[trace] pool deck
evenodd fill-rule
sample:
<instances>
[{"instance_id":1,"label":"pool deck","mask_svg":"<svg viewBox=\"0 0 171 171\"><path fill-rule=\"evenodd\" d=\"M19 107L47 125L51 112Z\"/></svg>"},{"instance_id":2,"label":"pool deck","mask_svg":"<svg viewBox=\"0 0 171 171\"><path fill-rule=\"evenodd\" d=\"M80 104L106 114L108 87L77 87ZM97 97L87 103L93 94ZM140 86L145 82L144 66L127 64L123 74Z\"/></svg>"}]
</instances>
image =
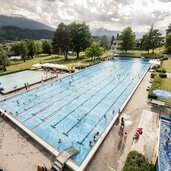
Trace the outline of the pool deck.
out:
<instances>
[{"instance_id":1,"label":"pool deck","mask_svg":"<svg viewBox=\"0 0 171 171\"><path fill-rule=\"evenodd\" d=\"M150 163L152 163L155 165L157 158L158 154L158 150L159 132L159 114L155 113L150 111L144 110L141 115L141 119L139 124L138 127L139 128L143 128L143 133L144 134L140 135L139 140L133 143L131 149L131 151L135 150L141 153L147 157Z\"/></svg>"}]
</instances>

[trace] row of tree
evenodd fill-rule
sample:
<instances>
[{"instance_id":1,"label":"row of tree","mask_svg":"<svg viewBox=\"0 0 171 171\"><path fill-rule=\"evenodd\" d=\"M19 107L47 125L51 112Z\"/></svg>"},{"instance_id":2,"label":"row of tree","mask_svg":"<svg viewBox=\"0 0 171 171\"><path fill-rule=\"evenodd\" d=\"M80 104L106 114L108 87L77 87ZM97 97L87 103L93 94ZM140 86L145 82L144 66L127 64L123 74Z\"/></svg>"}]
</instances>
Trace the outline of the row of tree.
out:
<instances>
[{"instance_id":1,"label":"row of tree","mask_svg":"<svg viewBox=\"0 0 171 171\"><path fill-rule=\"evenodd\" d=\"M40 42L36 42L36 43L32 40L23 40L23 41L15 43L16 44L12 45L11 51L15 53L15 55L20 55L23 60L25 63L26 58L32 58L33 60L34 55L37 54L41 53L45 53L50 55L52 51L52 49L51 42L47 41Z\"/></svg>"},{"instance_id":2,"label":"row of tree","mask_svg":"<svg viewBox=\"0 0 171 171\"><path fill-rule=\"evenodd\" d=\"M153 53L154 51L154 49L160 46L161 46L161 42L163 38L162 39L162 34L160 33L158 29L154 29L152 25L150 29L148 32L144 34L140 40L136 40L136 38L135 34L132 30L131 27L128 27L124 29L123 30L118 38L118 40L121 40L121 50L125 51L126 53L128 50L132 50L136 47L137 47L141 50L147 50L149 54L149 52L151 48Z\"/></svg>"},{"instance_id":3,"label":"row of tree","mask_svg":"<svg viewBox=\"0 0 171 171\"><path fill-rule=\"evenodd\" d=\"M68 25L64 24L65 23L60 23L57 28L52 41L42 41L36 42L32 40L24 40L13 44L10 50L16 54L14 55L20 55L25 63L26 58L33 58L35 54L45 53L50 55L51 53L60 54L64 54L64 59L67 60L68 58L68 52L71 51L76 53L78 58L81 51L85 51L86 55L90 57L98 57L103 54L104 49L110 49L115 41L115 40L119 40L121 43L120 49L126 52L129 50L135 49L137 47L142 50L146 50L149 52L150 48L154 53L154 49L161 46L162 35L157 28L156 30L152 25L148 32L143 35L141 40L136 40L135 34L130 27L124 28L120 35L118 34L115 38L113 35L110 41L107 36L104 35L101 40L95 43L92 38L88 25L84 23L77 23L75 22ZM168 53L171 52L171 23L167 30L166 41L165 46ZM3 70L5 70L5 66L9 60L5 59L6 53L4 49L0 48L0 65L3 65Z\"/></svg>"},{"instance_id":4,"label":"row of tree","mask_svg":"<svg viewBox=\"0 0 171 171\"><path fill-rule=\"evenodd\" d=\"M120 35L118 33L116 37L112 36L111 40L109 40L109 39L106 35L102 36L101 40L100 41L100 45L107 50L112 48L112 46L116 40L119 40L120 42L120 50L122 50L126 52L129 50L138 49L143 50L147 50L149 54L150 49L152 49L152 53L158 47L162 45L162 41L163 39L162 35L159 31L158 29L154 29L154 28L152 25L148 32L144 34L140 40L137 40L136 37L135 33L133 32L131 27L124 28ZM169 32L169 28L167 31L167 35ZM168 38L169 40L169 35Z\"/></svg>"}]
</instances>

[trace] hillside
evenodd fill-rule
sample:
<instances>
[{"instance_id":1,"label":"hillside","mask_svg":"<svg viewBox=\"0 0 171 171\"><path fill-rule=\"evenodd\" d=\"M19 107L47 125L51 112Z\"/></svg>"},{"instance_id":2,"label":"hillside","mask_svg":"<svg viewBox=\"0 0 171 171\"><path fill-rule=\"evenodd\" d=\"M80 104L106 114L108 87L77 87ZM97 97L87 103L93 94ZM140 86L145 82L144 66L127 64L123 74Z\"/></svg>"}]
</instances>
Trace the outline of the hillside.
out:
<instances>
[{"instance_id":1,"label":"hillside","mask_svg":"<svg viewBox=\"0 0 171 171\"><path fill-rule=\"evenodd\" d=\"M43 39L52 39L54 32L49 30L36 30L26 29L10 26L4 26L6 27L1 27L0 30L0 42L9 41L19 40L24 39L32 39L36 40Z\"/></svg>"},{"instance_id":2,"label":"hillside","mask_svg":"<svg viewBox=\"0 0 171 171\"><path fill-rule=\"evenodd\" d=\"M31 29L36 30L48 30L55 31L55 28L49 26L44 24L37 21L26 18L23 16L18 15L16 16L17 15L10 16L0 15L0 27L7 26L13 26L21 28Z\"/></svg>"}]
</instances>

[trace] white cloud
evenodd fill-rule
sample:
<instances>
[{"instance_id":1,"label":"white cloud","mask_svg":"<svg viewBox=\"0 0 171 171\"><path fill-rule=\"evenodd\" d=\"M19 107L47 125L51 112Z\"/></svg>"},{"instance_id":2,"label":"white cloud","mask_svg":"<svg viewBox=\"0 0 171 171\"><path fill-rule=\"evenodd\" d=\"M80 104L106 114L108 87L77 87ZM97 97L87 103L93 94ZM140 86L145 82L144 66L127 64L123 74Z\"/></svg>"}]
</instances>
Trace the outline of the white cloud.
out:
<instances>
[{"instance_id":1,"label":"white cloud","mask_svg":"<svg viewBox=\"0 0 171 171\"><path fill-rule=\"evenodd\" d=\"M61 22L69 23L73 21L84 21L89 24L91 28L102 27L109 29L120 30L127 26L131 26L134 31L145 31L152 24L158 28L162 31L165 30L170 23L171 13L170 11L171 7L171 2L168 0L26 0L1 0L0 10L0 14L10 15L13 14L19 14L27 17L44 23L51 26L55 27Z\"/></svg>"}]
</instances>

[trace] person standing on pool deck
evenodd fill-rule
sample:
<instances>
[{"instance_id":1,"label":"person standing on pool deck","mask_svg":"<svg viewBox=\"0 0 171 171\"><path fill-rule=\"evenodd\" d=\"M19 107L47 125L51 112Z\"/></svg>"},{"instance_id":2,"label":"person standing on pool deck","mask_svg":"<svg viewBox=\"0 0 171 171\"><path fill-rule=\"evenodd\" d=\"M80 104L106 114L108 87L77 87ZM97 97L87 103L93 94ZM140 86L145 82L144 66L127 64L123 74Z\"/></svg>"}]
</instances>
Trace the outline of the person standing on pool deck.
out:
<instances>
[{"instance_id":1,"label":"person standing on pool deck","mask_svg":"<svg viewBox=\"0 0 171 171\"><path fill-rule=\"evenodd\" d=\"M27 85L28 84L24 83L25 88L27 91Z\"/></svg>"},{"instance_id":2,"label":"person standing on pool deck","mask_svg":"<svg viewBox=\"0 0 171 171\"><path fill-rule=\"evenodd\" d=\"M122 116L121 121L121 126L125 127L124 126L125 124L124 123L124 118Z\"/></svg>"},{"instance_id":3,"label":"person standing on pool deck","mask_svg":"<svg viewBox=\"0 0 171 171\"><path fill-rule=\"evenodd\" d=\"M30 86L28 82L27 81L27 86L29 89Z\"/></svg>"},{"instance_id":4,"label":"person standing on pool deck","mask_svg":"<svg viewBox=\"0 0 171 171\"><path fill-rule=\"evenodd\" d=\"M125 143L126 143L127 137L127 132L125 132L123 136L124 142Z\"/></svg>"},{"instance_id":5,"label":"person standing on pool deck","mask_svg":"<svg viewBox=\"0 0 171 171\"><path fill-rule=\"evenodd\" d=\"M124 122L124 118L122 116L121 121L121 123L119 132L120 136L122 134L123 135L124 128L125 124Z\"/></svg>"}]
</instances>

